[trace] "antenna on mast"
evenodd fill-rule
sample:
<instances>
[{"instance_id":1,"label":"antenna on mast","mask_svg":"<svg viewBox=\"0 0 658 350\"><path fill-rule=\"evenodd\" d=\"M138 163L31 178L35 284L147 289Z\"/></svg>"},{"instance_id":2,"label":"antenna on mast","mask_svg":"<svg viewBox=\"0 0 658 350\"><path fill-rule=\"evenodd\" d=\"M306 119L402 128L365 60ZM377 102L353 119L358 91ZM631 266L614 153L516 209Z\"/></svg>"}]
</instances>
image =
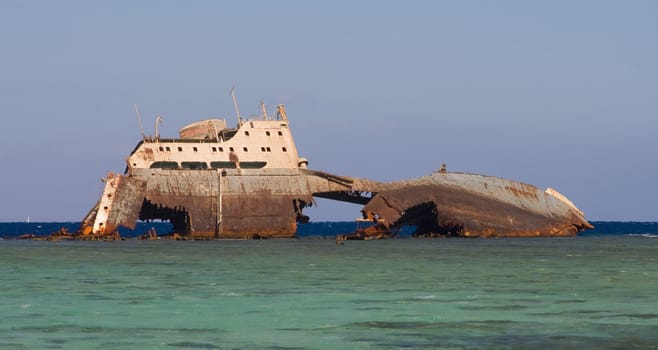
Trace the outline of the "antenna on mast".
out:
<instances>
[{"instance_id":1,"label":"antenna on mast","mask_svg":"<svg viewBox=\"0 0 658 350\"><path fill-rule=\"evenodd\" d=\"M157 115L159 116L156 117L155 126L155 136L154 136L156 141L160 140L159 139L159 135L158 126L162 124L163 120L162 116Z\"/></svg>"},{"instance_id":2,"label":"antenna on mast","mask_svg":"<svg viewBox=\"0 0 658 350\"><path fill-rule=\"evenodd\" d=\"M265 103L261 100L260 105L263 117L264 120L268 120L268 117Z\"/></svg>"},{"instance_id":3,"label":"antenna on mast","mask_svg":"<svg viewBox=\"0 0 658 350\"><path fill-rule=\"evenodd\" d=\"M146 138L144 129L142 121L141 116L138 109L137 104L134 104L134 107L138 122L140 129L141 134L143 139L145 139Z\"/></svg>"},{"instance_id":4,"label":"antenna on mast","mask_svg":"<svg viewBox=\"0 0 658 350\"><path fill-rule=\"evenodd\" d=\"M238 127L242 125L243 123L241 116L240 116L237 102L234 90L235 90L235 86L234 85L231 89L230 94L232 97L233 103L235 108L237 120L238 120Z\"/></svg>"}]
</instances>

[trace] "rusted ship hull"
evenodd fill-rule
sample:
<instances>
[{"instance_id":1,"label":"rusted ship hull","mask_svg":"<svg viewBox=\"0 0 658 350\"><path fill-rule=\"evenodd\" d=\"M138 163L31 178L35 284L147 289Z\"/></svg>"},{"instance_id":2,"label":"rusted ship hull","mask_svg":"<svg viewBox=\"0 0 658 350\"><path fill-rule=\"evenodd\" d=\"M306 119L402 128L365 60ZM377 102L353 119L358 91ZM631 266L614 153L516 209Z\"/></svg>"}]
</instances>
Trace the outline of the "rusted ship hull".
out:
<instances>
[{"instance_id":1,"label":"rusted ship hull","mask_svg":"<svg viewBox=\"0 0 658 350\"><path fill-rule=\"evenodd\" d=\"M375 195L363 210L365 216L373 218L385 229L392 229L404 226L417 226L416 236L421 236L506 237L573 236L583 230L592 228L580 210L554 190L542 191L533 186L509 180L494 177L471 174L437 172L431 176L392 184Z\"/></svg>"},{"instance_id":2,"label":"rusted ship hull","mask_svg":"<svg viewBox=\"0 0 658 350\"><path fill-rule=\"evenodd\" d=\"M302 211L313 203L313 197L320 197L364 205L362 212L364 220L369 220L375 224L354 237L366 239L385 237L403 226L416 226L418 236L503 237L516 236L568 236L591 227L582 213L565 197L552 190L542 191L533 186L490 176L446 172L444 168L426 177L389 183L336 175L307 169L308 160L299 156L289 126L284 106L278 105L275 118L269 118L263 105L262 117L244 121L237 112L237 128L229 128L225 120L215 118L195 122L182 128L178 138L160 138L156 130L154 138L144 136L127 159L127 169L124 175L108 174L102 196L83 221L80 233L87 237L115 236L119 226L133 228L137 220L163 220L171 222L177 235L198 239L221 238L262 238L295 237L298 223L310 220Z\"/></svg>"},{"instance_id":3,"label":"rusted ship hull","mask_svg":"<svg viewBox=\"0 0 658 350\"><path fill-rule=\"evenodd\" d=\"M214 170L181 170L133 169L126 175L111 174L105 179L106 185L100 201L83 222L81 232L105 236L114 233L119 226L133 228L137 220L163 220L172 222L174 232L197 239L222 238L282 238L295 236L298 222L305 222L309 219L303 213L303 209L312 205L314 195L335 194L353 198L362 198L351 194L353 184L368 191L374 189L378 183L370 181L336 176L321 172L304 170L259 170L237 169L220 171Z\"/></svg>"},{"instance_id":4,"label":"rusted ship hull","mask_svg":"<svg viewBox=\"0 0 658 350\"><path fill-rule=\"evenodd\" d=\"M417 179L390 183L384 183L306 170L288 171L236 170L229 171L157 170L132 170L128 175L110 175L106 181L106 188L97 210L103 219L92 231L98 234L113 234L119 226L133 228L137 220L164 220L172 222L175 232L196 239L227 238L274 238L295 237L298 222L304 222L308 219L303 213L303 209L312 205L314 196L365 204L362 214L377 224L377 228L361 238L377 237L405 226L416 226L416 236L508 237L572 236L585 229L592 228L580 210L554 191L543 191L533 186L495 177L457 173L437 173ZM90 231L91 221L85 221L86 231Z\"/></svg>"}]
</instances>

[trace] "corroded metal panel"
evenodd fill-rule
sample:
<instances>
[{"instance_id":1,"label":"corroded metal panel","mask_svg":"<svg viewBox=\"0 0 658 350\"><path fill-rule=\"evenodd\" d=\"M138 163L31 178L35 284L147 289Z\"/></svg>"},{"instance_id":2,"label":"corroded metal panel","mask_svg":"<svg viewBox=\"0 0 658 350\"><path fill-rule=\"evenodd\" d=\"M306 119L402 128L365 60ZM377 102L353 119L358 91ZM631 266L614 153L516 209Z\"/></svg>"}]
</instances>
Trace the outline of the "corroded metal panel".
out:
<instances>
[{"instance_id":1,"label":"corroded metal panel","mask_svg":"<svg viewBox=\"0 0 658 350\"><path fill-rule=\"evenodd\" d=\"M585 228L592 228L580 212L558 198L533 186L499 178L471 174L449 173L438 173L428 177L389 184L386 189L380 192L363 208L365 217L376 217L388 227L398 227L404 225L418 225L421 233L434 233L470 237L529 236L570 236Z\"/></svg>"},{"instance_id":2,"label":"corroded metal panel","mask_svg":"<svg viewBox=\"0 0 658 350\"><path fill-rule=\"evenodd\" d=\"M171 221L174 225L175 232L180 234L192 236L196 238L216 238L217 208L217 200L211 196L203 196L191 194L184 194L180 192L163 192L155 193L149 192L145 198L150 206L154 206L158 208L149 213L144 210L141 219L162 219Z\"/></svg>"},{"instance_id":3,"label":"corroded metal panel","mask_svg":"<svg viewBox=\"0 0 658 350\"><path fill-rule=\"evenodd\" d=\"M145 193L146 181L142 179L119 175L109 174L106 180L106 184L104 192L98 205L93 233L110 235L115 233L120 225L126 227L133 229L137 220Z\"/></svg>"},{"instance_id":4,"label":"corroded metal panel","mask_svg":"<svg viewBox=\"0 0 658 350\"><path fill-rule=\"evenodd\" d=\"M141 219L165 219L173 221L176 232L196 238L241 238L264 237L294 237L296 230L296 222L303 206L312 203L312 195L309 185L301 174L296 171L247 170L237 169L229 171L203 170L171 170L152 169L145 171L134 171L132 176L144 179L147 182L144 207L141 214Z\"/></svg>"},{"instance_id":5,"label":"corroded metal panel","mask_svg":"<svg viewBox=\"0 0 658 350\"><path fill-rule=\"evenodd\" d=\"M109 217L109 221L115 222L120 225L133 229L138 218L140 207L141 209L146 187L146 181L142 179L122 176L116 192L116 197L112 212Z\"/></svg>"},{"instance_id":6,"label":"corroded metal panel","mask_svg":"<svg viewBox=\"0 0 658 350\"><path fill-rule=\"evenodd\" d=\"M220 194L221 198L220 219L220 238L287 237L295 237L297 222L297 213L301 213L301 208L294 207L312 203L312 194L303 176L298 173L282 173L271 176L265 176L255 173L249 175L237 176L226 175L221 177Z\"/></svg>"},{"instance_id":7,"label":"corroded metal panel","mask_svg":"<svg viewBox=\"0 0 658 350\"><path fill-rule=\"evenodd\" d=\"M293 204L294 196L286 195L273 195L267 192L258 192L257 196L231 195L222 198L222 220L220 226L220 238L253 238L257 237L268 238L295 237L297 225Z\"/></svg>"},{"instance_id":8,"label":"corroded metal panel","mask_svg":"<svg viewBox=\"0 0 658 350\"><path fill-rule=\"evenodd\" d=\"M153 170L146 172L136 172L132 175L148 179L145 199L147 205L142 210L141 219L163 219L171 221L174 226L174 230L178 233L198 238L215 238L217 233L217 222L219 183L219 177L217 171L207 170Z\"/></svg>"}]
</instances>

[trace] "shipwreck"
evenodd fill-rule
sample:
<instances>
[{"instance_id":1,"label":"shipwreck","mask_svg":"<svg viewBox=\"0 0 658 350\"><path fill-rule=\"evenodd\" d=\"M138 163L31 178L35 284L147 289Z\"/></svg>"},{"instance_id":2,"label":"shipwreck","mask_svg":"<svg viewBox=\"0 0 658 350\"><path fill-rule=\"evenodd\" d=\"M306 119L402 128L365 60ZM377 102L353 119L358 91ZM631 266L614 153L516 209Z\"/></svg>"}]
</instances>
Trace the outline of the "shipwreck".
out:
<instances>
[{"instance_id":1,"label":"shipwreck","mask_svg":"<svg viewBox=\"0 0 658 350\"><path fill-rule=\"evenodd\" d=\"M541 190L534 186L498 177L447 171L443 168L427 176L395 182L381 182L309 169L307 160L299 156L283 104L277 107L275 116L269 117L263 105L261 115L243 121L236 104L237 126L229 127L225 119L214 118L195 122L182 128L177 138L161 138L156 130L152 137L143 136L127 159L127 166L123 174L110 173L103 180L105 184L101 197L84 218L78 236L83 237L103 237L116 236L118 227L134 228L137 221L161 220L170 222L176 235L193 239L236 238L241 239L295 237L298 223L309 222L303 210L314 204L314 198L324 198L363 205L361 221L371 222L371 226L340 239L363 239L387 237L403 226L415 226L414 236L507 237L575 236L580 231L591 228L583 213L571 201L553 189Z\"/></svg>"}]
</instances>

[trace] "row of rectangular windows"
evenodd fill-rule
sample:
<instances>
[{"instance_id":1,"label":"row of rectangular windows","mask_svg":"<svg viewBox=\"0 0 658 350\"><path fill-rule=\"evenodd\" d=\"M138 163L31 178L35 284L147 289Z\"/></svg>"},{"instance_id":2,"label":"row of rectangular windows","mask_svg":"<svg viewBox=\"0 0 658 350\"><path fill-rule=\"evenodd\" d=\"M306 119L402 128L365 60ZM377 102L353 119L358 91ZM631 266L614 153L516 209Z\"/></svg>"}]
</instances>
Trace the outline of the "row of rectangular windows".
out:
<instances>
[{"instance_id":1,"label":"row of rectangular windows","mask_svg":"<svg viewBox=\"0 0 658 350\"><path fill-rule=\"evenodd\" d=\"M159 150L162 152L170 152L171 148L168 146L164 147L160 145ZM224 152L224 148L222 147L212 147L212 152ZM264 152L271 152L271 148L269 147L261 147L261 151ZM229 152L233 152L235 151L234 147L229 147ZM243 147L243 152L248 152L248 147ZM183 147L177 147L178 151L181 152L183 151ZM197 147L193 147L193 152L198 152L198 148ZM282 152L287 152L287 148L286 147L282 147Z\"/></svg>"},{"instance_id":2,"label":"row of rectangular windows","mask_svg":"<svg viewBox=\"0 0 658 350\"><path fill-rule=\"evenodd\" d=\"M157 161L150 165L150 169L156 169L175 170L179 169L198 170L202 170L209 169L208 164L209 163L196 161L182 161L180 164L174 161ZM226 161L214 161L210 163L210 169L234 169L238 167L236 162ZM262 161L249 161L245 162L239 162L239 167L247 169L259 169L266 166L268 162Z\"/></svg>"},{"instance_id":3,"label":"row of rectangular windows","mask_svg":"<svg viewBox=\"0 0 658 350\"><path fill-rule=\"evenodd\" d=\"M266 136L271 136L270 131L267 131L265 132ZM246 136L250 136L250 135L249 131L246 131L244 132ZM278 131L278 136L283 136L283 135L282 131Z\"/></svg>"}]
</instances>

